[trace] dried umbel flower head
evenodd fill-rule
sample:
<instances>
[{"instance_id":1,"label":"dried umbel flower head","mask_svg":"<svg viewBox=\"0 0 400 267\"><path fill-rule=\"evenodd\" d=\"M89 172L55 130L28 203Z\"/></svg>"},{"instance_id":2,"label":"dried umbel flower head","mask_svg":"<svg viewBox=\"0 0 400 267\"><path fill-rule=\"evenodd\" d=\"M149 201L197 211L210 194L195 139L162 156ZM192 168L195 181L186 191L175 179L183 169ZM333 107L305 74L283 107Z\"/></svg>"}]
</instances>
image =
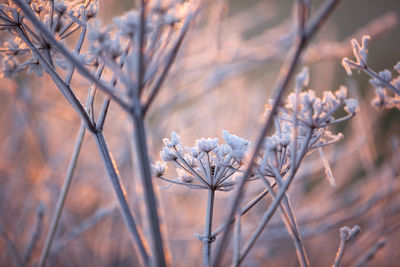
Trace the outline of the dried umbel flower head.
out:
<instances>
[{"instance_id":1,"label":"dried umbel flower head","mask_svg":"<svg viewBox=\"0 0 400 267\"><path fill-rule=\"evenodd\" d=\"M231 190L235 183L233 179L235 174L239 169L246 151L250 145L249 141L232 134L224 130L223 133L223 138L226 144L218 144L218 138L201 138L195 141L195 146L182 148L180 141L180 136L174 132L171 133L171 138L163 138L164 145L160 154L163 161L174 162L177 167L178 179L174 180L169 179L160 175L161 179L171 183L178 183L184 185L190 185L190 188L203 189L208 189L224 191Z\"/></svg>"},{"instance_id":2,"label":"dried umbel flower head","mask_svg":"<svg viewBox=\"0 0 400 267\"><path fill-rule=\"evenodd\" d=\"M252 171L256 176L275 177L278 175L283 177L290 169L298 163L291 162L294 156L297 160L301 155L300 153L311 151L337 142L343 138L342 133L334 134L327 130L329 126L351 118L360 110L357 99L347 98L347 88L343 86L333 93L328 91L324 92L322 98L316 96L316 92L310 89L299 93L297 90L307 85L308 75L308 69L304 69L297 77L295 92L289 94L285 102L286 104L280 107L274 119L275 125L275 133L271 136L265 138L264 142L262 155L258 160L258 166ZM334 115L341 106L348 114L342 117L336 119Z\"/></svg>"},{"instance_id":3,"label":"dried umbel flower head","mask_svg":"<svg viewBox=\"0 0 400 267\"><path fill-rule=\"evenodd\" d=\"M376 95L372 102L373 107L382 108L380 107L388 108L399 107L400 87L400 75L397 75L394 79L390 70L386 69L377 73L371 69L367 63L367 44L370 39L370 36L363 36L362 41L361 47L358 42L354 38L352 41L353 49L353 53L356 59L356 61L347 58L343 58L342 64L348 74L351 75L353 69L359 70L363 71L368 74L371 78L369 81L375 89ZM399 74L400 72L400 64L399 62L394 66L394 70ZM393 92L396 95L392 96L387 95L385 88L386 88Z\"/></svg>"}]
</instances>

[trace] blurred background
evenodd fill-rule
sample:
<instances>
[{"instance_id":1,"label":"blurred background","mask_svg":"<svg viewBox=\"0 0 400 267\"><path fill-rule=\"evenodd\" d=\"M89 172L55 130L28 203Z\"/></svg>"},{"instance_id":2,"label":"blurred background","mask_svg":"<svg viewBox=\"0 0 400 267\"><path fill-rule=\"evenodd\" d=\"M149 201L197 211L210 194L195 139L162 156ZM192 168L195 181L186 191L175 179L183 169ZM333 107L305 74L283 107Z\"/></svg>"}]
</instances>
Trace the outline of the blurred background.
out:
<instances>
[{"instance_id":1,"label":"blurred background","mask_svg":"<svg viewBox=\"0 0 400 267\"><path fill-rule=\"evenodd\" d=\"M369 46L369 66L376 71L391 69L400 59L400 2L396 0L342 1L323 28L312 41L303 58L300 66L310 66L310 87L320 95L326 90L335 90L341 85L348 86L350 96L359 99L361 110L355 118L332 129L334 133L343 132L345 138L339 143L324 150L333 170L337 186L331 187L325 176L323 164L318 153L308 154L290 190L291 200L312 266L327 266L332 264L340 241L339 230L342 226L360 225L362 232L349 246L344 257L343 266L358 265L370 252L374 257L364 266L396 266L400 260L398 249L400 242L400 203L399 192L400 140L399 109L375 109L369 104L375 93L365 74L354 72L352 77L348 77L340 63L344 56L352 58L351 38L361 39L361 35L371 35L372 41ZM200 137L218 137L222 143L222 129L254 142L264 119L265 105L271 96L279 69L289 50L294 33L293 1L233 1L220 0L208 2L192 26L166 83L150 110L146 122L150 156L154 161L158 160L163 138L174 131L181 135L183 144L191 147ZM46 74L41 78L21 72L15 79L1 78L0 103L0 230L0 266L14 265L12 250L24 256L33 233L40 233L31 254L29 266L38 262L48 228L65 175L81 121ZM107 178L93 138L88 133L85 138L78 165L52 250L48 266L136 266L138 262L128 232L118 211L113 191ZM167 243L172 255L174 266L201 266L202 244L192 234L203 232L206 198L205 192L178 186L166 187L165 183L155 180L155 185L159 198ZM127 190L132 209L144 225L142 201L135 157L131 152L130 121L121 109L113 104L105 128L105 135ZM279 215L277 213L243 264L245 266L298 266L295 249ZM102 1L100 5L100 17L108 22L134 6L133 1ZM243 218L243 236L248 238L272 200L267 197ZM219 226L225 217L232 192L218 192L215 213L215 227ZM88 82L81 79L74 79L72 84L81 100L87 95ZM248 201L263 189L262 182L256 181L248 186L244 202ZM313 1L311 15L323 1ZM177 174L171 167L167 173L170 178ZM225 263L230 264L228 254ZM99 99L95 106L102 105Z\"/></svg>"}]
</instances>

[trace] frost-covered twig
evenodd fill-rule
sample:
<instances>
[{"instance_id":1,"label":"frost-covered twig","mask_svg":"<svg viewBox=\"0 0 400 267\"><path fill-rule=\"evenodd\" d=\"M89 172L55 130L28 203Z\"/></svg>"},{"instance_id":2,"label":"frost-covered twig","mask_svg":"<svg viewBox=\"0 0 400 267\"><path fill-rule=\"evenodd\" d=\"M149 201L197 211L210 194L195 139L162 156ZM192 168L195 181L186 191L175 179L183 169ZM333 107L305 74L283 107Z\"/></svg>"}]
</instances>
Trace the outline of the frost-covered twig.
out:
<instances>
[{"instance_id":1,"label":"frost-covered twig","mask_svg":"<svg viewBox=\"0 0 400 267\"><path fill-rule=\"evenodd\" d=\"M372 103L375 107L381 107L392 108L396 106L398 107L400 103L400 61L394 66L394 70L398 73L397 77L392 79L392 73L387 69L384 70L377 73L369 67L367 59L367 52L368 54L367 46L371 36L366 35L362 37L361 46L356 39L352 39L353 53L356 59L355 61L350 59L346 57L342 59L342 64L346 71L348 75L352 75L352 69L361 70L363 71L371 77L370 82L375 88L376 96ZM386 94L385 88L387 88L395 94L395 97L391 97Z\"/></svg>"},{"instance_id":2,"label":"frost-covered twig","mask_svg":"<svg viewBox=\"0 0 400 267\"><path fill-rule=\"evenodd\" d=\"M280 204L280 209L282 213L282 219L289 233L292 237L297 253L299 261L301 266L310 266L309 260L300 236L298 229L298 227L289 203L288 198L285 193L282 202L285 204ZM276 196L269 181L264 176L262 181L264 181L271 195L273 200Z\"/></svg>"},{"instance_id":3,"label":"frost-covered twig","mask_svg":"<svg viewBox=\"0 0 400 267\"><path fill-rule=\"evenodd\" d=\"M341 263L345 250L347 243L352 240L358 235L361 230L359 226L357 225L351 229L345 226L340 229L340 236L341 240L336 257L334 262L332 266L335 267L339 267Z\"/></svg>"}]
</instances>

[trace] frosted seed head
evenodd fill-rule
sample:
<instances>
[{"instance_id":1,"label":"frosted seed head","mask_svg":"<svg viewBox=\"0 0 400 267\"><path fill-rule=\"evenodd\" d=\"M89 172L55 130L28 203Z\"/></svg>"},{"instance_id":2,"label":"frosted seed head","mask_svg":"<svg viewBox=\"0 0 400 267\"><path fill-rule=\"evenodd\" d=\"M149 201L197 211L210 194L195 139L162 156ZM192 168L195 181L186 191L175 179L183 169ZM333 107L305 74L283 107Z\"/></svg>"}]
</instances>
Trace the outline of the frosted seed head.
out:
<instances>
[{"instance_id":1,"label":"frosted seed head","mask_svg":"<svg viewBox=\"0 0 400 267\"><path fill-rule=\"evenodd\" d=\"M177 159L177 157L174 151L171 150L167 147L165 145L160 153L160 156L163 161L176 161Z\"/></svg>"},{"instance_id":2,"label":"frosted seed head","mask_svg":"<svg viewBox=\"0 0 400 267\"><path fill-rule=\"evenodd\" d=\"M347 91L347 87L342 85L342 87L341 85L337 91L335 91L335 95L337 99L343 102L346 99L348 90Z\"/></svg>"},{"instance_id":3,"label":"frosted seed head","mask_svg":"<svg viewBox=\"0 0 400 267\"><path fill-rule=\"evenodd\" d=\"M358 112L359 112L359 105L357 100L355 99L346 99L345 102L345 110L349 113L354 114Z\"/></svg>"},{"instance_id":4,"label":"frosted seed head","mask_svg":"<svg viewBox=\"0 0 400 267\"><path fill-rule=\"evenodd\" d=\"M163 175L164 175L165 172L167 168L166 164L163 162L158 161L154 164L152 164L152 172L154 176L159 177Z\"/></svg>"},{"instance_id":5,"label":"frosted seed head","mask_svg":"<svg viewBox=\"0 0 400 267\"><path fill-rule=\"evenodd\" d=\"M308 86L309 82L309 68L307 67L303 67L301 72L296 76L296 87L301 88L303 86Z\"/></svg>"},{"instance_id":6,"label":"frosted seed head","mask_svg":"<svg viewBox=\"0 0 400 267\"><path fill-rule=\"evenodd\" d=\"M227 145L231 148L231 152L230 153L232 157L239 161L241 161L247 149L250 145L251 144L249 141L232 134L230 134L228 130L223 130L223 138Z\"/></svg>"},{"instance_id":7,"label":"frosted seed head","mask_svg":"<svg viewBox=\"0 0 400 267\"><path fill-rule=\"evenodd\" d=\"M381 79L375 78L369 80L370 83L375 87L382 87L382 88L386 87L387 83L391 83L392 76L390 71L386 69L384 70L379 72L378 75L379 75ZM383 79L384 81L380 80Z\"/></svg>"},{"instance_id":8,"label":"frosted seed head","mask_svg":"<svg viewBox=\"0 0 400 267\"><path fill-rule=\"evenodd\" d=\"M351 76L352 74L352 66L349 64L350 60L346 57L344 58L343 58L341 63L345 70L348 76Z\"/></svg>"},{"instance_id":9,"label":"frosted seed head","mask_svg":"<svg viewBox=\"0 0 400 267\"><path fill-rule=\"evenodd\" d=\"M325 91L323 94L323 102L324 104L328 104L330 106L335 106L339 104L339 102L336 98L334 94L330 91Z\"/></svg>"},{"instance_id":10,"label":"frosted seed head","mask_svg":"<svg viewBox=\"0 0 400 267\"><path fill-rule=\"evenodd\" d=\"M398 62L397 63L394 67L394 68L400 75L400 61Z\"/></svg>"},{"instance_id":11,"label":"frosted seed head","mask_svg":"<svg viewBox=\"0 0 400 267\"><path fill-rule=\"evenodd\" d=\"M198 146L199 151L206 152L206 153L210 152L215 149L218 145L218 138L202 138L195 141L197 148Z\"/></svg>"},{"instance_id":12,"label":"frosted seed head","mask_svg":"<svg viewBox=\"0 0 400 267\"><path fill-rule=\"evenodd\" d=\"M194 178L191 174L184 170L180 168L178 169L176 169L178 176L179 180L180 180L185 183L193 183L194 179Z\"/></svg>"},{"instance_id":13,"label":"frosted seed head","mask_svg":"<svg viewBox=\"0 0 400 267\"><path fill-rule=\"evenodd\" d=\"M171 137L170 139L166 138L163 139L163 142L165 146L170 147L176 147L180 144L180 140L181 138L177 133L173 132L171 132Z\"/></svg>"}]
</instances>

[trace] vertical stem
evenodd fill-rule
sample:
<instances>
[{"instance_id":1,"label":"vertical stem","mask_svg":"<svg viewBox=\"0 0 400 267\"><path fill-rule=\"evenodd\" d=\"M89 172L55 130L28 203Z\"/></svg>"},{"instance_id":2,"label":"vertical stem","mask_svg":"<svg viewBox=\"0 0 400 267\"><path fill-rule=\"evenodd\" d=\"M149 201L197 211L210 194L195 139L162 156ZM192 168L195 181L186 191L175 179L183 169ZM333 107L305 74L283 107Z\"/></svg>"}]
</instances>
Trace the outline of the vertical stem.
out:
<instances>
[{"instance_id":1,"label":"vertical stem","mask_svg":"<svg viewBox=\"0 0 400 267\"><path fill-rule=\"evenodd\" d=\"M213 189L209 189L208 192L207 204L206 215L205 230L203 242L204 242L203 251L203 256L204 260L203 265L208 267L212 265L211 258L212 260L211 253L211 244L213 240L212 239L212 226L213 214L214 204L215 190Z\"/></svg>"},{"instance_id":2,"label":"vertical stem","mask_svg":"<svg viewBox=\"0 0 400 267\"><path fill-rule=\"evenodd\" d=\"M166 266L166 261L160 224L157 207L158 207L154 191L152 182L152 178L150 166L150 161L147 152L148 151L147 147L144 124L143 117L139 114L132 114L133 119L134 123L134 135L133 137L135 141L138 156L140 172L144 189L145 203L147 210L148 220L152 242L155 263L154 261L154 266Z\"/></svg>"},{"instance_id":3,"label":"vertical stem","mask_svg":"<svg viewBox=\"0 0 400 267\"><path fill-rule=\"evenodd\" d=\"M234 249L233 266L235 267L239 266L240 260L240 251L241 233L241 214L238 214L236 218L235 225L235 234Z\"/></svg>"}]
</instances>

